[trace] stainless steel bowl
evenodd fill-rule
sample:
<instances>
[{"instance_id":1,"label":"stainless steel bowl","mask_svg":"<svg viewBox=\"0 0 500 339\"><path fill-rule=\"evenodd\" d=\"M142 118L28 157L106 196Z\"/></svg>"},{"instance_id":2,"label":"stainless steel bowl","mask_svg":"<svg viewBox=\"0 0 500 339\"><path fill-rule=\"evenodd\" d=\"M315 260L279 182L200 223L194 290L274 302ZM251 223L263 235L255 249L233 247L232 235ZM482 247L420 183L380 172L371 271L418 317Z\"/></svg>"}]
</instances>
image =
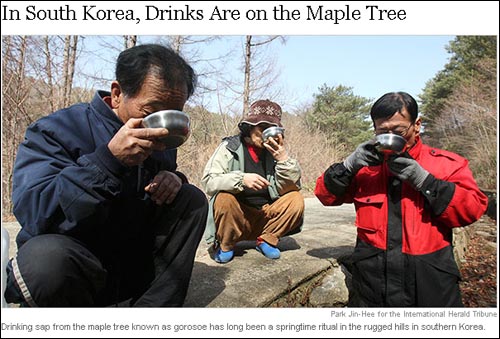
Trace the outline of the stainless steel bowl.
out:
<instances>
[{"instance_id":1,"label":"stainless steel bowl","mask_svg":"<svg viewBox=\"0 0 500 339\"><path fill-rule=\"evenodd\" d=\"M190 134L190 118L186 113L176 110L163 110L151 114L144 118L142 123L145 128L165 128L169 130L169 135L161 139L160 139L167 147L167 149L173 149L182 145L188 138Z\"/></svg>"},{"instance_id":2,"label":"stainless steel bowl","mask_svg":"<svg viewBox=\"0 0 500 339\"><path fill-rule=\"evenodd\" d=\"M275 138L281 133L284 138L284 133L285 129L281 127L275 126L273 126L266 129L262 132L262 139L265 143L266 142L268 138L272 137Z\"/></svg>"},{"instance_id":3,"label":"stainless steel bowl","mask_svg":"<svg viewBox=\"0 0 500 339\"><path fill-rule=\"evenodd\" d=\"M401 136L395 134L389 133L381 134L376 136L376 141L375 145L374 145L378 152L386 154L398 154L402 152L405 148L407 142L405 138Z\"/></svg>"}]
</instances>

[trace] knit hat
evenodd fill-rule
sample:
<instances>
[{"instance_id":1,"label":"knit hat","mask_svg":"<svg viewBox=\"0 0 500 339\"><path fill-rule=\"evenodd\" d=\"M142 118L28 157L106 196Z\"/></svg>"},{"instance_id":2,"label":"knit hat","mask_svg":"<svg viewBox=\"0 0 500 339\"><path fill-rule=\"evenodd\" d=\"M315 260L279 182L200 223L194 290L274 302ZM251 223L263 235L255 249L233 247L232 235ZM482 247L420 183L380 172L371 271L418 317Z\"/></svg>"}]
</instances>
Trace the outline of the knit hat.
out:
<instances>
[{"instance_id":1,"label":"knit hat","mask_svg":"<svg viewBox=\"0 0 500 339\"><path fill-rule=\"evenodd\" d=\"M251 105L248 113L242 120L239 124L246 123L255 126L261 123L266 123L277 126L282 127L281 121L282 111L281 107L276 103L267 99L265 100L260 100L256 101Z\"/></svg>"}]
</instances>

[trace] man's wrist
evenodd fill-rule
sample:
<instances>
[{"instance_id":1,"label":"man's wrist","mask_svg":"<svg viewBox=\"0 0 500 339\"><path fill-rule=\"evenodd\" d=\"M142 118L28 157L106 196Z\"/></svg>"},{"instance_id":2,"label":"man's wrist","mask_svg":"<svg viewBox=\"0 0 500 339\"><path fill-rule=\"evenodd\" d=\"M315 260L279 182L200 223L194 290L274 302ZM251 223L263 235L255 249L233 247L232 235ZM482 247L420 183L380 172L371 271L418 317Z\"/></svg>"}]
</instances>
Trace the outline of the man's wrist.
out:
<instances>
[{"instance_id":1,"label":"man's wrist","mask_svg":"<svg viewBox=\"0 0 500 339\"><path fill-rule=\"evenodd\" d=\"M178 171L174 171L173 173L177 175L181 180L182 184L186 184L190 182L188 180L187 178L183 173Z\"/></svg>"}]
</instances>

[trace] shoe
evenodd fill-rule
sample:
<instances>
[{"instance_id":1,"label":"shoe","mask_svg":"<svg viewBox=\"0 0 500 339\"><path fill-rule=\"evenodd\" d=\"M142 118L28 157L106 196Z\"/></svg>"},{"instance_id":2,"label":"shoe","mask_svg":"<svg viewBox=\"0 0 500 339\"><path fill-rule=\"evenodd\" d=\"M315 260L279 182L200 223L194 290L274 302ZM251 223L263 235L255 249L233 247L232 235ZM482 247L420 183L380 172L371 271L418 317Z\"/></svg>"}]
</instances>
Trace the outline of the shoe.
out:
<instances>
[{"instance_id":1,"label":"shoe","mask_svg":"<svg viewBox=\"0 0 500 339\"><path fill-rule=\"evenodd\" d=\"M265 256L270 259L276 259L280 258L280 250L276 247L270 245L264 241L260 242L257 242L256 250L260 252Z\"/></svg>"},{"instance_id":2,"label":"shoe","mask_svg":"<svg viewBox=\"0 0 500 339\"><path fill-rule=\"evenodd\" d=\"M219 247L214 256L214 260L218 263L226 263L230 261L234 256L234 250L224 251L220 248Z\"/></svg>"}]
</instances>

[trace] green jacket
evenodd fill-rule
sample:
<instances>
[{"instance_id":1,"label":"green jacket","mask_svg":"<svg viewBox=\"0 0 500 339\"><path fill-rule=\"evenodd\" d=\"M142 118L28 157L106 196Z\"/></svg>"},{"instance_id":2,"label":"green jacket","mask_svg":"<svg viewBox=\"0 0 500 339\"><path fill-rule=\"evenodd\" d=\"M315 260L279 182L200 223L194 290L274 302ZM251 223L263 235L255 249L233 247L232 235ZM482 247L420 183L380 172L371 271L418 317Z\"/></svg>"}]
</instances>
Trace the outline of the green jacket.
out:
<instances>
[{"instance_id":1,"label":"green jacket","mask_svg":"<svg viewBox=\"0 0 500 339\"><path fill-rule=\"evenodd\" d=\"M204 237L207 243L214 243L216 230L213 214L213 206L217 193L221 191L237 194L244 190L243 184L244 168L244 144L242 143L239 135L224 138L222 143L217 148L205 167L201 183L205 191L210 197L209 210L206 228ZM276 200L281 196L291 191L297 191L301 189L300 179L301 177L301 170L297 161L290 158L287 160L278 162L271 157L266 157L266 178L271 184L268 188L272 200Z\"/></svg>"}]
</instances>

